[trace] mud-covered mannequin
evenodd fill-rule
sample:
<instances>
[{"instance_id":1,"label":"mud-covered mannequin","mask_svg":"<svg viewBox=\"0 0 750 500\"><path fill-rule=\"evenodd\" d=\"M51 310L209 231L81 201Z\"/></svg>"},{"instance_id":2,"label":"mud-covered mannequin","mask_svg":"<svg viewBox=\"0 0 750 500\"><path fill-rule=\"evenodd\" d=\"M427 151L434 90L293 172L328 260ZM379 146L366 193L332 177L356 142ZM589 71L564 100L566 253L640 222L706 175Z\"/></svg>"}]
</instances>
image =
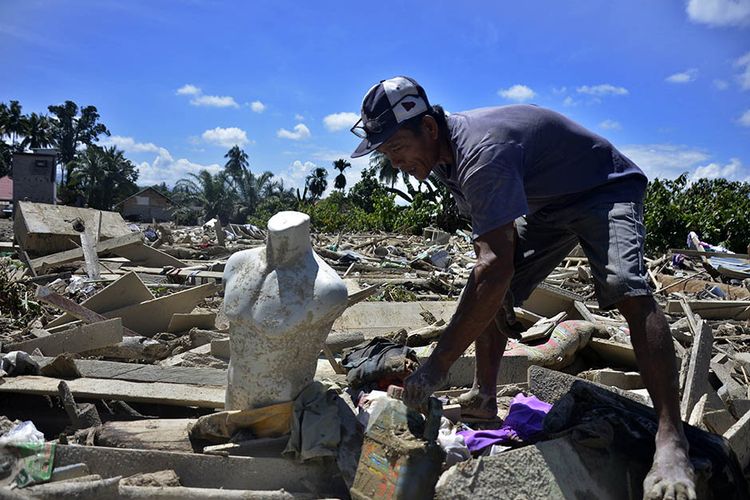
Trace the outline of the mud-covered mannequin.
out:
<instances>
[{"instance_id":1,"label":"mud-covered mannequin","mask_svg":"<svg viewBox=\"0 0 750 500\"><path fill-rule=\"evenodd\" d=\"M222 320L229 322L231 356L228 373L228 383L225 409L230 410L243 410L293 400L306 385L313 380L319 354L333 322L345 310L347 299L347 288L335 271L314 253L310 240L310 219L306 214L290 211L277 213L268 221L268 241L266 246L234 253L227 262L224 273L225 291Z\"/></svg>"}]
</instances>

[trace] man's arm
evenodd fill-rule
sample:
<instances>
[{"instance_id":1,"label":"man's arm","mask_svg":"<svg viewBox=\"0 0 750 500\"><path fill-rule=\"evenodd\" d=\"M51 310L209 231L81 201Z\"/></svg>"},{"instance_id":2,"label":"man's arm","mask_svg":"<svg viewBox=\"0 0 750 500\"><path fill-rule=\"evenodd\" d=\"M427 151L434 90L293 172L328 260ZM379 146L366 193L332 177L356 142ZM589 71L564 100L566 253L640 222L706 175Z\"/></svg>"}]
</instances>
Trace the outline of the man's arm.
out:
<instances>
[{"instance_id":1,"label":"man's arm","mask_svg":"<svg viewBox=\"0 0 750 500\"><path fill-rule=\"evenodd\" d=\"M513 274L514 239L515 235L514 226L511 222L478 237L475 241L475 249L477 256L477 262L470 276L455 313L442 335L436 348L427 361L420 369L405 380L404 387L404 401L411 406L418 407L442 384L451 366L463 353L466 349L484 330L493 319L501 306Z\"/></svg>"},{"instance_id":2,"label":"man's arm","mask_svg":"<svg viewBox=\"0 0 750 500\"><path fill-rule=\"evenodd\" d=\"M493 319L501 306L513 274L514 241L515 235L514 226L511 222L478 237L474 243L477 261L471 273L455 313L442 335L430 359L440 371L447 372L450 367L463 353L466 349L482 332Z\"/></svg>"}]
</instances>

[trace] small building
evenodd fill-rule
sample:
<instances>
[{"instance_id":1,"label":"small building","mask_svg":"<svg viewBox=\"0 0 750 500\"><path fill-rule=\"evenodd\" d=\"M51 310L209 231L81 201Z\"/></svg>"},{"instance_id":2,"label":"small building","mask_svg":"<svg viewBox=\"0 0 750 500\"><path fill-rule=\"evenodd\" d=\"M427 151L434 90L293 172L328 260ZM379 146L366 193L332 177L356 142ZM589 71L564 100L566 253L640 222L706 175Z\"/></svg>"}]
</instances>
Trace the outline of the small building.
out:
<instances>
[{"instance_id":1,"label":"small building","mask_svg":"<svg viewBox=\"0 0 750 500\"><path fill-rule=\"evenodd\" d=\"M147 187L118 203L115 207L121 214L124 219L128 220L149 222L153 220L160 222L171 220L172 214L172 209L174 204L170 198L152 187Z\"/></svg>"},{"instance_id":2,"label":"small building","mask_svg":"<svg viewBox=\"0 0 750 500\"><path fill-rule=\"evenodd\" d=\"M56 185L55 181L57 150L53 149L35 149L34 152L13 152L12 163L13 195L13 203L16 207L18 201L28 201L40 203L56 204Z\"/></svg>"},{"instance_id":3,"label":"small building","mask_svg":"<svg viewBox=\"0 0 750 500\"><path fill-rule=\"evenodd\" d=\"M2 176L4 177L0 177L0 205L9 204L13 201L13 181L11 177L7 176Z\"/></svg>"}]
</instances>

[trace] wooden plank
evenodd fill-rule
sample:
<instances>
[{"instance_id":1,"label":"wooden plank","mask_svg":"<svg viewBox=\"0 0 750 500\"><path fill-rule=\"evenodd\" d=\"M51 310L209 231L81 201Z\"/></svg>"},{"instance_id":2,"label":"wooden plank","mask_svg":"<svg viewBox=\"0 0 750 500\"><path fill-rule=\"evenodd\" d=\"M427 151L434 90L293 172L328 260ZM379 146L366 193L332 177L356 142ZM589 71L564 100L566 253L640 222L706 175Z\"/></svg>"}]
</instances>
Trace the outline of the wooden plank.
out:
<instances>
[{"instance_id":1,"label":"wooden plank","mask_svg":"<svg viewBox=\"0 0 750 500\"><path fill-rule=\"evenodd\" d=\"M88 378L81 378L67 381L74 398L95 399L113 399L125 401L183 406L193 406L205 408L224 408L225 389L213 386L201 386L156 382L143 383L126 381ZM56 378L36 376L5 377L0 382L0 393L32 394L39 395L58 395L57 386L61 380Z\"/></svg>"},{"instance_id":2,"label":"wooden plank","mask_svg":"<svg viewBox=\"0 0 750 500\"><path fill-rule=\"evenodd\" d=\"M37 348L47 356L53 356L64 353L76 353L107 346L121 342L123 337L122 321L119 317L110 320L84 325L79 325L63 332L14 343L2 346L4 350L18 350L31 353Z\"/></svg>"},{"instance_id":3,"label":"wooden plank","mask_svg":"<svg viewBox=\"0 0 750 500\"><path fill-rule=\"evenodd\" d=\"M167 332L174 333L183 332L195 327L198 328L210 330L215 328L216 313L210 312L206 313L177 313L173 314L167 328Z\"/></svg>"},{"instance_id":4,"label":"wooden plank","mask_svg":"<svg viewBox=\"0 0 750 500\"><path fill-rule=\"evenodd\" d=\"M677 253L682 254L687 256L702 257L711 257L715 256L722 257L726 257L742 259L750 259L750 255L746 254L732 254L724 252L703 251L699 251L690 249L678 249L673 248L669 249L669 253Z\"/></svg>"},{"instance_id":5,"label":"wooden plank","mask_svg":"<svg viewBox=\"0 0 750 500\"><path fill-rule=\"evenodd\" d=\"M42 301L55 306L67 312L86 323L94 323L104 321L111 318L103 316L85 307L78 304L73 301L54 292L50 288L39 286L36 291L36 298ZM124 326L123 327L123 334L130 336L138 336L137 333Z\"/></svg>"},{"instance_id":6,"label":"wooden plank","mask_svg":"<svg viewBox=\"0 0 750 500\"><path fill-rule=\"evenodd\" d=\"M694 313L699 315L705 319L732 319L741 320L750 319L750 301L709 300L699 300L695 301L686 301ZM669 300L667 303L666 313L674 314L682 312L682 307L679 300Z\"/></svg>"},{"instance_id":7,"label":"wooden plank","mask_svg":"<svg viewBox=\"0 0 750 500\"><path fill-rule=\"evenodd\" d=\"M122 269L139 273L185 277L208 278L219 280L223 280L223 271L211 271L200 269L173 269L166 271L162 268L158 267L136 266L128 264L123 264Z\"/></svg>"},{"instance_id":8,"label":"wooden plank","mask_svg":"<svg viewBox=\"0 0 750 500\"><path fill-rule=\"evenodd\" d=\"M153 295L146 286L140 279L135 272L129 272L94 295L83 301L81 305L91 310L100 314L134 304L154 299ZM52 328L76 320L73 316L66 313L47 324L47 328Z\"/></svg>"}]
</instances>

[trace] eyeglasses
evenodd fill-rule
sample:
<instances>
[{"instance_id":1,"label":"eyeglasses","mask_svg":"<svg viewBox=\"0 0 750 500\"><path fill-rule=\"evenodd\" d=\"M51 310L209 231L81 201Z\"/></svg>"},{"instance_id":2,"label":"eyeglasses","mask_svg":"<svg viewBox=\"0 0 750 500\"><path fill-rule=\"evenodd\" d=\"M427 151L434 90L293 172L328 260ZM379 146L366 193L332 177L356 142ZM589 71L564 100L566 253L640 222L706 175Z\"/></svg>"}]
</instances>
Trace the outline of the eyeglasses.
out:
<instances>
[{"instance_id":1,"label":"eyeglasses","mask_svg":"<svg viewBox=\"0 0 750 500\"><path fill-rule=\"evenodd\" d=\"M408 97L416 97L421 98L421 95L417 94L406 94L376 117L365 120L364 121L360 118L350 130L356 136L363 139L368 139L369 134L377 134L382 132L387 122L383 119L386 114L391 111L403 100Z\"/></svg>"}]
</instances>

